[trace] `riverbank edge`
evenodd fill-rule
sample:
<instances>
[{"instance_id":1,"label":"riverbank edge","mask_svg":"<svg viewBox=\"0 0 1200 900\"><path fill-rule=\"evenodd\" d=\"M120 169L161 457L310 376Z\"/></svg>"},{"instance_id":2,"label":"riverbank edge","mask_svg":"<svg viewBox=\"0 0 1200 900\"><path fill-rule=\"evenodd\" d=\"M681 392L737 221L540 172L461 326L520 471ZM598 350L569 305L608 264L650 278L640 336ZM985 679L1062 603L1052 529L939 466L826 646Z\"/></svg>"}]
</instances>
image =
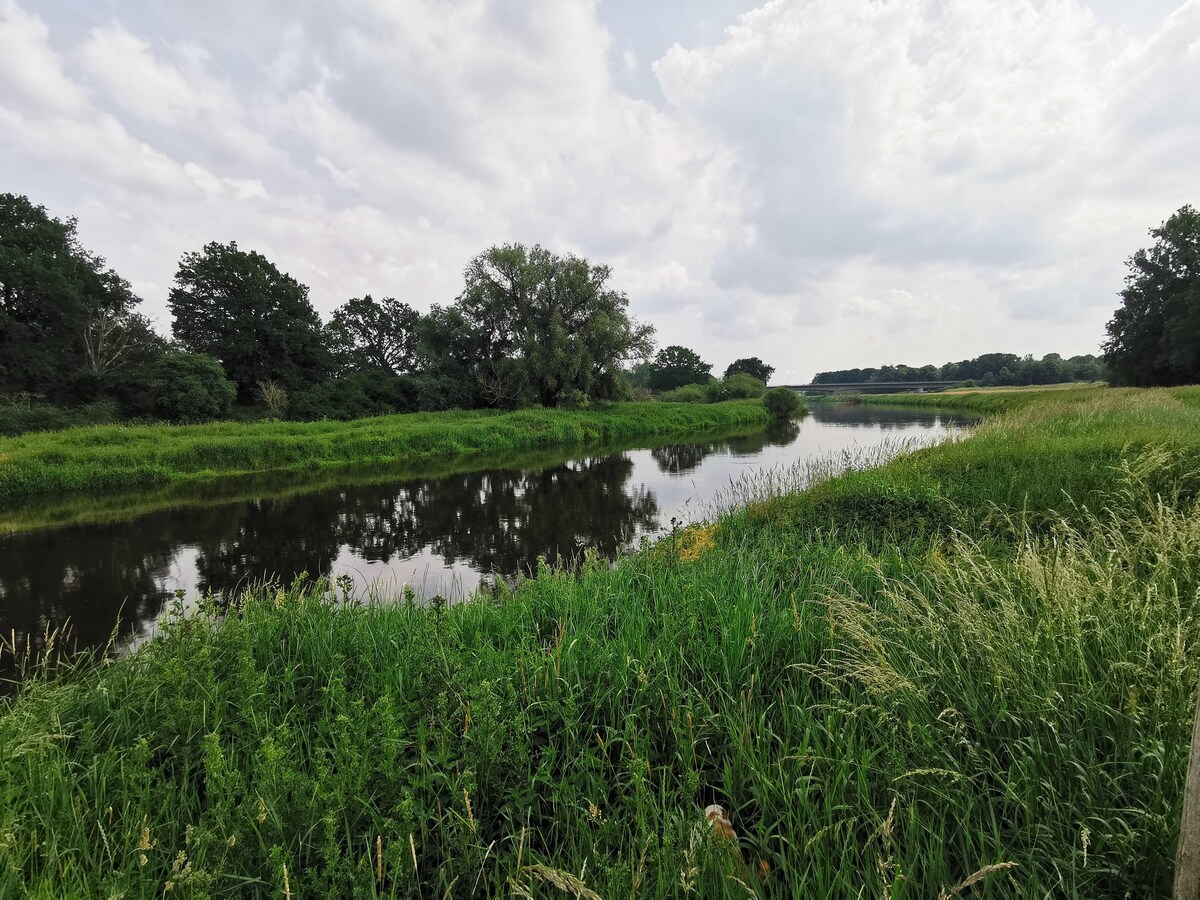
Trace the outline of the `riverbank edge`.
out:
<instances>
[{"instance_id":1,"label":"riverbank edge","mask_svg":"<svg viewBox=\"0 0 1200 900\"><path fill-rule=\"evenodd\" d=\"M323 587L300 584L245 597L221 629L201 614L128 659L63 681L40 682L0 713L0 737L21 751L0 763L2 885L151 896L184 868L216 887L254 883L260 892L339 893L352 883L385 896L443 895L465 881L488 895L570 882L610 896L721 895L735 878L758 890L832 896L886 893L901 872L913 897L982 887L984 896L1153 896L1168 888L1197 670L1195 515L1153 520L1186 500L1138 505L1124 494L1195 470L1200 448L1200 391L1112 391L1032 405L989 420L968 437L749 504L710 523L682 530L610 568L596 563L578 574L551 572L459 607L341 606L326 601ZM707 802L721 802L738 828L739 851L689 838ZM1101 520L1068 501L1092 494L1114 513ZM1147 534L1126 547L1117 531L1146 517ZM1058 522L1046 535L1021 523L1035 511ZM1140 465L1141 453L1163 452L1159 463Z\"/></svg>"},{"instance_id":2,"label":"riverbank edge","mask_svg":"<svg viewBox=\"0 0 1200 900\"><path fill-rule=\"evenodd\" d=\"M0 439L0 502L29 496L202 481L261 472L314 469L369 463L391 464L456 456L561 447L585 448L615 441L689 435L738 426L767 426L771 417L760 401L732 401L713 405L645 403L625 403L584 410L525 410L512 413L477 411L399 415L343 422L291 423L215 423L207 425L95 426Z\"/></svg>"},{"instance_id":3,"label":"riverbank edge","mask_svg":"<svg viewBox=\"0 0 1200 900\"><path fill-rule=\"evenodd\" d=\"M354 487L380 483L446 477L488 468L506 471L539 469L563 463L584 453L618 453L639 449L652 449L680 441L680 437L708 442L764 433L761 423L711 427L681 435L661 434L581 446L554 446L512 451L484 452L377 463L352 463L313 470L295 468L217 477L207 481L185 480L130 489L23 496L0 504L0 536L65 527L126 521L165 509L185 507L199 509L255 500L280 499L337 487Z\"/></svg>"}]
</instances>

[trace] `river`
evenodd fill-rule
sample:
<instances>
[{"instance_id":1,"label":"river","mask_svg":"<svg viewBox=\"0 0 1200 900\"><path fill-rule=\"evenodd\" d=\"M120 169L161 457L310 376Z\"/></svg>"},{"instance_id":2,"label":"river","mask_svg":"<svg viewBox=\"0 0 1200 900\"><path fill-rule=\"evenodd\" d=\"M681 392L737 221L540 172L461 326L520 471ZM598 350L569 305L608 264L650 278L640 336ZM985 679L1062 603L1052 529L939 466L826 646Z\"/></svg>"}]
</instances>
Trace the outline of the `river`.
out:
<instances>
[{"instance_id":1,"label":"river","mask_svg":"<svg viewBox=\"0 0 1200 900\"><path fill-rule=\"evenodd\" d=\"M146 637L175 598L191 603L202 594L224 595L269 577L287 583L301 573L343 580L358 595L396 596L408 584L421 596L461 597L486 580L532 572L540 559L563 565L590 547L610 558L675 525L698 519L714 496L745 473L857 447L866 449L890 438L932 438L969 422L959 417L911 409L821 404L806 419L760 432L632 449L590 451L484 463L472 471L437 476L391 475L385 470L328 473L306 485L304 477L242 479L230 489L217 482L173 489L158 508L124 515L129 498L82 497L65 500L66 508L87 510L72 523L0 536L0 633L22 645L42 646L44 634L67 623L78 646L103 646L114 632L126 646Z\"/></svg>"}]
</instances>

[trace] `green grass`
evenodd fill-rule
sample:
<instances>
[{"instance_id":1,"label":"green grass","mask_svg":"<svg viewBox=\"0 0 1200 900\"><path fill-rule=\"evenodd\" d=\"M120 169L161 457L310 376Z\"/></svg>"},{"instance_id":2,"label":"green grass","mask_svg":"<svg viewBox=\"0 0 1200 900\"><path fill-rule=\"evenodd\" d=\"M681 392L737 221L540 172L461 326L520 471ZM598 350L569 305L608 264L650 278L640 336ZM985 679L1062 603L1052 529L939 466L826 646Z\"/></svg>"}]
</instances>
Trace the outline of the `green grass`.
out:
<instances>
[{"instance_id":1,"label":"green grass","mask_svg":"<svg viewBox=\"0 0 1200 900\"><path fill-rule=\"evenodd\" d=\"M929 393L911 394L860 394L859 402L874 405L917 407L928 409L952 409L966 412L989 413L1005 412L1048 401L1055 403L1084 403L1103 395L1109 389L1102 383L1066 383L1057 385L1021 387L961 388Z\"/></svg>"},{"instance_id":2,"label":"green grass","mask_svg":"<svg viewBox=\"0 0 1200 900\"><path fill-rule=\"evenodd\" d=\"M586 410L529 410L513 413L469 411L388 416L345 422L289 423L222 423L186 426L155 425L86 427L0 439L0 499L86 490L134 488L266 471L309 469L358 463L413 462L474 454L532 450L551 447L574 447L658 436L692 434L708 429L767 424L769 416L758 401L738 401L704 406L651 403L618 404Z\"/></svg>"},{"instance_id":3,"label":"green grass","mask_svg":"<svg viewBox=\"0 0 1200 900\"><path fill-rule=\"evenodd\" d=\"M552 572L462 605L346 604L326 585L301 583L242 596L228 614L208 606L133 655L99 666L35 671L0 720L0 896L504 896L705 897L1148 897L1169 895L1200 650L1200 511L1193 486L1200 467L1200 391L1082 391L1048 396L986 421L969 438L909 453L877 469L852 456L734 485L741 507L669 537L611 568L598 559L576 574ZM727 807L739 836L736 851L703 826L702 809L714 801Z\"/></svg>"},{"instance_id":4,"label":"green grass","mask_svg":"<svg viewBox=\"0 0 1200 900\"><path fill-rule=\"evenodd\" d=\"M487 470L515 471L539 469L560 464L578 454L579 448L568 445L521 450L471 453L442 457L412 459L311 469L282 469L204 481L186 480L145 487L87 492L70 492L51 496L32 495L12 500L0 506L0 534L130 520L162 509L198 509L242 501L282 498L338 487L438 478L464 472ZM603 452L614 453L636 448L651 448L680 441L680 435L659 435L651 437L631 437L602 443ZM721 428L705 428L700 432L705 442L763 433L762 423Z\"/></svg>"}]
</instances>

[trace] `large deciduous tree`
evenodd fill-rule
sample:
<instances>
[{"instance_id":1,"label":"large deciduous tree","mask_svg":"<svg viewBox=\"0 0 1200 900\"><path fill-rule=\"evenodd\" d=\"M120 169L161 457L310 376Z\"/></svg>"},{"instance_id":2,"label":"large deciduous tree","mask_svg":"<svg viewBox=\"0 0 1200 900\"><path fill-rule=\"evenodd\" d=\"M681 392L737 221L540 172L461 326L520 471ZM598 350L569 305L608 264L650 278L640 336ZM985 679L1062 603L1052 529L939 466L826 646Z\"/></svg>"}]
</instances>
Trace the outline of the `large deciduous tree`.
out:
<instances>
[{"instance_id":1,"label":"large deciduous tree","mask_svg":"<svg viewBox=\"0 0 1200 900\"><path fill-rule=\"evenodd\" d=\"M726 378L739 373L746 374L766 384L775 370L775 368L766 364L758 357L737 359L728 366L725 372Z\"/></svg>"},{"instance_id":2,"label":"large deciduous tree","mask_svg":"<svg viewBox=\"0 0 1200 900\"><path fill-rule=\"evenodd\" d=\"M650 376L650 387L657 391L671 390L689 384L702 384L710 380L712 365L703 361L698 354L688 348L677 345L672 345L662 349L655 355Z\"/></svg>"},{"instance_id":3,"label":"large deciduous tree","mask_svg":"<svg viewBox=\"0 0 1200 900\"><path fill-rule=\"evenodd\" d=\"M326 331L337 369L343 374L374 369L397 374L411 373L416 365L417 325L420 315L407 304L392 298L375 299L370 295L349 300L334 312Z\"/></svg>"},{"instance_id":4,"label":"large deciduous tree","mask_svg":"<svg viewBox=\"0 0 1200 900\"><path fill-rule=\"evenodd\" d=\"M1137 251L1127 262L1129 271L1121 295L1122 303L1107 326L1108 339L1104 345L1104 360L1115 383L1137 386L1149 386L1200 383L1200 212L1186 204L1160 226L1149 231L1155 242L1150 248Z\"/></svg>"},{"instance_id":5,"label":"large deciduous tree","mask_svg":"<svg viewBox=\"0 0 1200 900\"><path fill-rule=\"evenodd\" d=\"M61 403L89 398L79 395L89 389L79 381L100 362L111 372L121 362L114 348L119 332L130 324L130 311L137 300L127 282L105 266L104 260L83 249L76 236L76 219L57 220L26 197L8 193L0 194L0 393L38 393ZM106 348L99 356L93 354L94 325L99 319L111 323Z\"/></svg>"},{"instance_id":6,"label":"large deciduous tree","mask_svg":"<svg viewBox=\"0 0 1200 900\"><path fill-rule=\"evenodd\" d=\"M484 351L475 368L477 383L485 401L495 405L518 406L531 401L553 407L565 401L613 399L620 395L624 380L622 362L650 353L653 328L637 324L627 313L628 298L610 286L611 269L572 255L559 256L541 247L512 244L491 248L473 259L464 270L465 286L454 308L478 338Z\"/></svg>"},{"instance_id":7,"label":"large deciduous tree","mask_svg":"<svg viewBox=\"0 0 1200 900\"><path fill-rule=\"evenodd\" d=\"M328 353L323 343L320 321L308 298L308 289L257 252L240 250L235 241L228 244L214 242L182 257L169 298L175 338L189 351L210 355L220 361L244 402L252 398L259 383L271 381L289 390L299 389L318 380L328 368Z\"/></svg>"}]
</instances>

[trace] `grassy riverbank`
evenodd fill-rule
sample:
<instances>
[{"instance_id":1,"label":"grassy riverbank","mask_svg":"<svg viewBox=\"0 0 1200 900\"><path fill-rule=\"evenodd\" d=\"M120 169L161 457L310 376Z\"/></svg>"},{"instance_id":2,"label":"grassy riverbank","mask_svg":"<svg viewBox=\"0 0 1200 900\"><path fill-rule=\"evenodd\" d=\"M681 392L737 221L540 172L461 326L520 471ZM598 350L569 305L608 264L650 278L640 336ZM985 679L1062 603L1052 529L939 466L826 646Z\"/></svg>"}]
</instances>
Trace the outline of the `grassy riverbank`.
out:
<instances>
[{"instance_id":1,"label":"grassy riverbank","mask_svg":"<svg viewBox=\"0 0 1200 900\"><path fill-rule=\"evenodd\" d=\"M760 401L739 401L710 405L629 403L584 410L530 410L513 413L470 411L389 416L345 422L287 423L218 423L206 425L95 426L0 439L0 499L70 491L142 487L266 471L319 468L359 463L410 462L473 454L593 445L605 442L686 434L744 425L766 425L770 418Z\"/></svg>"},{"instance_id":2,"label":"grassy riverbank","mask_svg":"<svg viewBox=\"0 0 1200 900\"><path fill-rule=\"evenodd\" d=\"M95 671L34 679L0 716L0 848L0 894L44 896L463 896L748 896L1156 897L1168 894L1200 650L1200 391L1090 391L1087 397L1061 391L982 424L970 438L911 453L879 469L853 470L800 494L807 470L741 484L741 509L674 535L611 568L598 562L577 575L549 574L461 606L338 606L322 585L299 585L242 598L221 628L206 614L174 625L165 639ZM729 808L739 839L736 851L704 829L701 810L712 801Z\"/></svg>"}]
</instances>

